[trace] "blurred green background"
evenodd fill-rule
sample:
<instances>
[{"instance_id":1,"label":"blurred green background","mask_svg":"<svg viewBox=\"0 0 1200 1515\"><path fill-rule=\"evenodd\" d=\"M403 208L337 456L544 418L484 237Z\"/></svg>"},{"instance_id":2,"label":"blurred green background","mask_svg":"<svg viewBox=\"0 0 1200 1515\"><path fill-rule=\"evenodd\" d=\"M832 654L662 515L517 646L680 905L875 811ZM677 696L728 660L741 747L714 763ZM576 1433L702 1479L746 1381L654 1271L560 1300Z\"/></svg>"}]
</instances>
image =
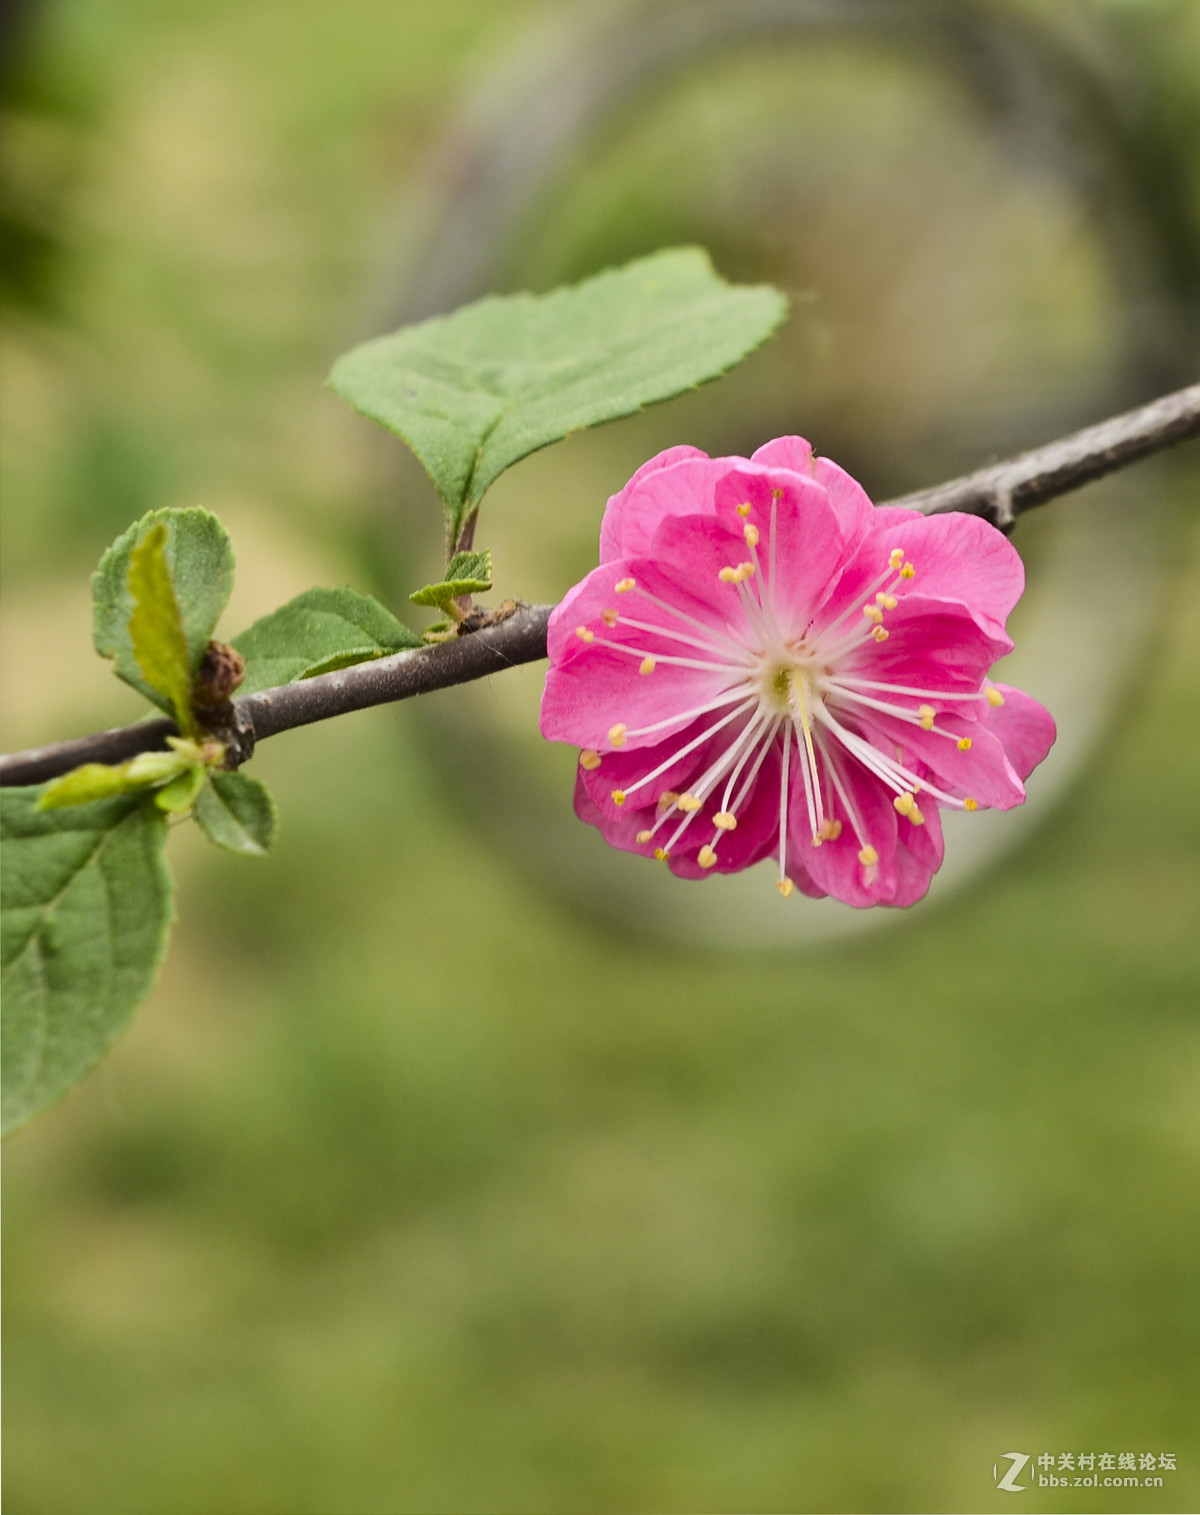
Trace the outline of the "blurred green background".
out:
<instances>
[{"instance_id":1,"label":"blurred green background","mask_svg":"<svg viewBox=\"0 0 1200 1515\"><path fill-rule=\"evenodd\" d=\"M568 811L572 757L530 737L538 670L272 740L254 760L283 809L279 849L263 864L216 855L185 825L172 839L180 921L158 989L109 1059L65 1102L7 1144L5 1492L14 1515L108 1512L1195 1510L1200 1502L1197 1164L1200 1157L1200 554L1195 446L1017 528L1034 577L1061 521L1165 508L1151 612L1096 641L1098 664L1122 655L1089 762L1020 849L971 885L853 940L761 946L741 895L724 945L680 944L665 918L633 931L626 882ZM31 9L5 88L3 743L6 750L132 718L139 708L91 654L88 574L109 539L146 508L203 503L227 522L240 559L230 633L310 584L350 582L399 604L438 552L441 524L420 470L320 387L335 354L429 294L429 247L472 185L470 142L513 115L593 11L532 2L56 0ZM465 287L542 287L665 242L704 240L728 276L776 278L794 297L788 333L722 384L521 464L486 506L504 593L552 598L589 565L603 501L652 450L678 440L746 451L780 430L800 430L886 495L1039 441L1164 388L1199 272L1186 258L1200 209L1200 6L1148 3L1009 7L1001 14L1054 26L1067 57L1094 58L1130 115L1115 136L1141 200L1106 194L1107 146L1073 189L1040 135L1007 148L948 59L871 35L770 41L706 57L626 101L529 179L529 195L458 279ZM992 1465L1011 1451L1176 1453L1162 1489L996 1492ZM1081 617L1037 634L1064 655L1120 597L1121 566L1076 585ZM672 885L676 925L700 886Z\"/></svg>"}]
</instances>

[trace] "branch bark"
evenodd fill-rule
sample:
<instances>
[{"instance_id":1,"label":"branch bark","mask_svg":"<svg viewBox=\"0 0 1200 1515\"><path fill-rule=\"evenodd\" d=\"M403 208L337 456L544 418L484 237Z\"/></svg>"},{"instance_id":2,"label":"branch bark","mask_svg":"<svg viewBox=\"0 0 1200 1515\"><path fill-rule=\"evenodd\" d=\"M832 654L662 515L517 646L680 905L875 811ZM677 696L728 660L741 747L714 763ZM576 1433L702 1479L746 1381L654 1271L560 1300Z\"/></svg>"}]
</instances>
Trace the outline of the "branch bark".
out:
<instances>
[{"instance_id":1,"label":"branch bark","mask_svg":"<svg viewBox=\"0 0 1200 1515\"><path fill-rule=\"evenodd\" d=\"M217 734L226 742L234 766L248 760L258 740L314 722L470 681L546 656L547 624L554 605L523 606L505 620L450 642L391 656L235 699L229 724ZM1049 444L962 477L885 503L933 514L956 510L979 515L1006 531L1021 513L1200 432L1200 383ZM60 775L85 762L118 763L142 751L160 749L177 730L171 719L157 718L98 734L0 757L0 786L35 785Z\"/></svg>"},{"instance_id":2,"label":"branch bark","mask_svg":"<svg viewBox=\"0 0 1200 1515\"><path fill-rule=\"evenodd\" d=\"M951 481L886 502L930 514L958 511L982 516L1001 529L1009 530L1020 514L1153 453L1200 434L1200 384L1195 384L1034 450Z\"/></svg>"}]
</instances>

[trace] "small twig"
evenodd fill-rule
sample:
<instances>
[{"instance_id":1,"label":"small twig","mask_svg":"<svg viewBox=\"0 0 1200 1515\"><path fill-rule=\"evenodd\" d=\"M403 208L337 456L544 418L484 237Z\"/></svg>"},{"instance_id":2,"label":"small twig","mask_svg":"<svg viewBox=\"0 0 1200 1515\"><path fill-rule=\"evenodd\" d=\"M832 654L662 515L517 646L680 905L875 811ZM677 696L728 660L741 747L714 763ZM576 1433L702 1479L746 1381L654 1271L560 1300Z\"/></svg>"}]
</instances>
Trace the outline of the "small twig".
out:
<instances>
[{"instance_id":1,"label":"small twig","mask_svg":"<svg viewBox=\"0 0 1200 1515\"><path fill-rule=\"evenodd\" d=\"M889 505L916 509L925 514L959 511L979 515L1006 531L1024 511L1071 491L1154 452L1200 434L1200 384L1195 384L1044 446L954 480L889 501Z\"/></svg>"},{"instance_id":2,"label":"small twig","mask_svg":"<svg viewBox=\"0 0 1200 1515\"><path fill-rule=\"evenodd\" d=\"M443 644L410 651L235 699L231 726L219 733L229 746L232 765L249 758L256 741L310 723L485 677L504 668L544 658L551 605L522 606L502 621ZM1200 387L1199 383L1080 432L959 479L885 503L932 514L955 510L982 515L1005 530L1020 513L1200 432ZM169 719L161 718L0 758L0 785L34 785L59 775L87 761L117 763L141 751L160 749L177 728Z\"/></svg>"}]
</instances>

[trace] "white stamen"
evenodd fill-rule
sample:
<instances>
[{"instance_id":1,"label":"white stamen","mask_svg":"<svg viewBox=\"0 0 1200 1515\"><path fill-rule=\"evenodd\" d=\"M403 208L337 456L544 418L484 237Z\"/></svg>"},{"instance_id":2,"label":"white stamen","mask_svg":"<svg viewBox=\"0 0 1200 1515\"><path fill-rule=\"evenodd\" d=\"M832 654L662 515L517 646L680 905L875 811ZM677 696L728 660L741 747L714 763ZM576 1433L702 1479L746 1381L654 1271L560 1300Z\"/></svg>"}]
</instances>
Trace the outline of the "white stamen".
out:
<instances>
[{"instance_id":1,"label":"white stamen","mask_svg":"<svg viewBox=\"0 0 1200 1515\"><path fill-rule=\"evenodd\" d=\"M831 695L840 696L840 702L862 705L941 736L959 740L958 734L949 732L935 725L930 715L928 724L920 711L915 711L880 700L855 691L839 690L834 687L830 691Z\"/></svg>"},{"instance_id":2,"label":"white stamen","mask_svg":"<svg viewBox=\"0 0 1200 1515\"><path fill-rule=\"evenodd\" d=\"M780 810L779 875L780 885L786 880L786 854L787 808L789 785L789 773L792 726L790 722L784 728L784 746L782 768Z\"/></svg>"},{"instance_id":3,"label":"white stamen","mask_svg":"<svg viewBox=\"0 0 1200 1515\"><path fill-rule=\"evenodd\" d=\"M731 805L727 799L723 802L722 811L735 815L751 791L758 774L766 758L772 750L780 728L783 724L783 717L777 717L773 722L762 743L753 767Z\"/></svg>"},{"instance_id":4,"label":"white stamen","mask_svg":"<svg viewBox=\"0 0 1200 1515\"><path fill-rule=\"evenodd\" d=\"M688 812L682 824L666 844L668 851L674 846L695 814L699 812L704 802L738 754L739 748L752 746L755 723L760 718L756 715L698 780L691 785L690 794L694 802L690 807L684 805L682 796L669 807L667 811L656 823L653 830L657 830L674 810L684 810Z\"/></svg>"},{"instance_id":5,"label":"white stamen","mask_svg":"<svg viewBox=\"0 0 1200 1515\"><path fill-rule=\"evenodd\" d=\"M942 790L927 778L920 778L900 762L890 758L873 744L844 727L823 705L816 712L818 720L830 728L850 755L854 756L860 763L898 793L903 791L926 792L952 808L963 809L963 802Z\"/></svg>"},{"instance_id":6,"label":"white stamen","mask_svg":"<svg viewBox=\"0 0 1200 1515\"><path fill-rule=\"evenodd\" d=\"M630 794L656 779L665 771L739 716L749 710L754 702L751 700L736 708L673 754L651 772L627 787L625 793Z\"/></svg>"},{"instance_id":7,"label":"white stamen","mask_svg":"<svg viewBox=\"0 0 1200 1515\"><path fill-rule=\"evenodd\" d=\"M632 656L639 659L650 657L658 664L677 666L702 671L721 673L731 673L737 671L728 663L718 663L680 657L647 650L599 636L593 636L594 645L606 647ZM626 624L623 617L621 624Z\"/></svg>"},{"instance_id":8,"label":"white stamen","mask_svg":"<svg viewBox=\"0 0 1200 1515\"><path fill-rule=\"evenodd\" d=\"M721 653L724 649L711 641L702 640L671 629L629 618L622 615L619 619L620 624L638 630L667 638L709 653ZM735 646L737 656L724 666L750 666L753 661L753 653L744 646Z\"/></svg>"},{"instance_id":9,"label":"white stamen","mask_svg":"<svg viewBox=\"0 0 1200 1515\"><path fill-rule=\"evenodd\" d=\"M822 638L826 637L851 616L862 615L861 605L872 598L881 589L892 590L895 586L893 582L899 577L898 573L889 567L857 598L849 604L847 608L819 632Z\"/></svg>"},{"instance_id":10,"label":"white stamen","mask_svg":"<svg viewBox=\"0 0 1200 1515\"><path fill-rule=\"evenodd\" d=\"M867 679L844 673L838 673L829 677L827 681L831 686L847 685L926 700L959 700L964 701L977 700L983 697L983 689L973 692L952 692L922 689Z\"/></svg>"},{"instance_id":11,"label":"white stamen","mask_svg":"<svg viewBox=\"0 0 1200 1515\"><path fill-rule=\"evenodd\" d=\"M735 700L747 698L749 691L743 682L736 686L726 690L709 701L684 712L674 714L643 728L626 728L624 734L625 738L642 736L689 721L717 709Z\"/></svg>"},{"instance_id":12,"label":"white stamen","mask_svg":"<svg viewBox=\"0 0 1200 1515\"><path fill-rule=\"evenodd\" d=\"M754 746L767 726L771 726L772 738L778 722L760 707L747 725L746 732L750 737L746 749L731 774L725 790L719 813L730 813L730 798L739 775L752 753Z\"/></svg>"},{"instance_id":13,"label":"white stamen","mask_svg":"<svg viewBox=\"0 0 1200 1515\"><path fill-rule=\"evenodd\" d=\"M639 584L635 592L665 611L699 630L709 638L725 644L740 656L744 656L748 649L727 631L722 632L644 589Z\"/></svg>"}]
</instances>

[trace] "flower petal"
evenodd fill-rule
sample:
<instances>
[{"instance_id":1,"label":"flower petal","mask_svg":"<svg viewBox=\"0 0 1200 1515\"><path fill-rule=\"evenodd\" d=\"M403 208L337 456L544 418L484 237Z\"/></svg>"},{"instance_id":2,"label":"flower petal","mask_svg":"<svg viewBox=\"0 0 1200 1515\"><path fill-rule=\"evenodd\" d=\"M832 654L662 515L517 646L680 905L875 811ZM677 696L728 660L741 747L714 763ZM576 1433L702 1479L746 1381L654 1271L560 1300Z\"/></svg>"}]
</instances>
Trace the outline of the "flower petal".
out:
<instances>
[{"instance_id":1,"label":"flower petal","mask_svg":"<svg viewBox=\"0 0 1200 1515\"><path fill-rule=\"evenodd\" d=\"M977 691L991 664L1012 650L1012 643L1002 629L989 622L984 624L965 606L957 602L909 592L883 619L888 638L879 643L868 637L846 657L840 672L903 686L957 693Z\"/></svg>"},{"instance_id":2,"label":"flower petal","mask_svg":"<svg viewBox=\"0 0 1200 1515\"><path fill-rule=\"evenodd\" d=\"M844 470L827 458L816 459L815 478L824 488L841 525L846 541L850 543L864 535L873 523L875 509L865 490Z\"/></svg>"},{"instance_id":3,"label":"flower petal","mask_svg":"<svg viewBox=\"0 0 1200 1515\"><path fill-rule=\"evenodd\" d=\"M815 460L811 444L805 439L795 434L774 439L760 447L751 455L750 462L767 469L785 469L809 478L815 477Z\"/></svg>"},{"instance_id":4,"label":"flower petal","mask_svg":"<svg viewBox=\"0 0 1200 1515\"><path fill-rule=\"evenodd\" d=\"M811 622L815 605L819 603L847 548L842 528L824 487L810 478L776 469L767 470L743 464L725 470L715 486L714 505L719 522L751 525L759 531L758 557L775 617L785 639L799 638ZM734 549L745 559L748 551L734 540ZM737 507L751 506L743 517ZM773 581L769 569L773 561L775 570Z\"/></svg>"},{"instance_id":5,"label":"flower petal","mask_svg":"<svg viewBox=\"0 0 1200 1515\"><path fill-rule=\"evenodd\" d=\"M1008 760L1020 779L1024 780L1046 757L1056 738L1056 725L1050 713L1037 701L1021 690L1004 684L996 683L993 687L1003 696L1004 704L998 708L987 707L982 723L1002 744Z\"/></svg>"},{"instance_id":6,"label":"flower petal","mask_svg":"<svg viewBox=\"0 0 1200 1515\"><path fill-rule=\"evenodd\" d=\"M798 436L786 436L769 442L755 451L750 462L775 470L786 469L803 477L813 479L823 487L842 528L844 538L849 542L861 535L870 521L874 508L866 490L844 470L827 458L815 456L810 442Z\"/></svg>"},{"instance_id":7,"label":"flower petal","mask_svg":"<svg viewBox=\"0 0 1200 1515\"><path fill-rule=\"evenodd\" d=\"M660 453L639 468L621 491L609 498L601 525L600 542L600 563L647 552L655 528L664 515L676 512L694 513L704 508L705 499L711 500L711 485L716 472L707 454L692 446L677 446Z\"/></svg>"},{"instance_id":8,"label":"flower petal","mask_svg":"<svg viewBox=\"0 0 1200 1515\"><path fill-rule=\"evenodd\" d=\"M919 772L923 764L937 786L958 798L972 797L981 808L1011 809L1025 798L1024 784L1007 757L1003 743L980 722L967 720L951 712L937 716L938 730L927 730L875 712L865 712L858 724L861 733L884 753L902 753L901 762ZM969 736L972 745L965 751L959 750L956 737Z\"/></svg>"},{"instance_id":9,"label":"flower petal","mask_svg":"<svg viewBox=\"0 0 1200 1515\"><path fill-rule=\"evenodd\" d=\"M898 548L913 567L914 578L892 584L891 592L905 599L911 592L965 604L992 630L1003 630L1004 622L1024 590L1024 569L1019 555L1004 535L981 518L954 512L927 517L898 507L885 507L874 512L876 530L869 530L829 594L824 610L834 616L863 596L887 568L891 552Z\"/></svg>"},{"instance_id":10,"label":"flower petal","mask_svg":"<svg viewBox=\"0 0 1200 1515\"><path fill-rule=\"evenodd\" d=\"M897 884L894 894L888 902L891 906L903 908L918 902L927 892L933 875L940 867L944 857L944 843L939 806L933 798L926 796L921 806L924 823L918 826L902 818L898 825L898 843L896 857Z\"/></svg>"}]
</instances>

